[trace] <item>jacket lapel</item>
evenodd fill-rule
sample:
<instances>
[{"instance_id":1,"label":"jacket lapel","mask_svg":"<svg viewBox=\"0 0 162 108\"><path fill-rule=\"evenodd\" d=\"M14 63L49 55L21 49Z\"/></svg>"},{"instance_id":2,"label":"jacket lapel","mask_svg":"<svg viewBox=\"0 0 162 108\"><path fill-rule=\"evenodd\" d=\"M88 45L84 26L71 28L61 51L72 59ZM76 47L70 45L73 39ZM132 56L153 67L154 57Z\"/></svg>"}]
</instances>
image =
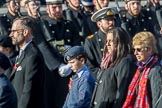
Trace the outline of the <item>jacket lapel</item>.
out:
<instances>
[{"instance_id":1,"label":"jacket lapel","mask_svg":"<svg viewBox=\"0 0 162 108\"><path fill-rule=\"evenodd\" d=\"M10 78L10 82L12 80L16 72L18 67L22 65L21 64L24 58L25 58L25 55L28 51L29 53L29 51L33 45L32 46L32 41L26 48L23 52L21 56L20 55L20 59L19 57L15 64L11 73Z\"/></svg>"}]
</instances>

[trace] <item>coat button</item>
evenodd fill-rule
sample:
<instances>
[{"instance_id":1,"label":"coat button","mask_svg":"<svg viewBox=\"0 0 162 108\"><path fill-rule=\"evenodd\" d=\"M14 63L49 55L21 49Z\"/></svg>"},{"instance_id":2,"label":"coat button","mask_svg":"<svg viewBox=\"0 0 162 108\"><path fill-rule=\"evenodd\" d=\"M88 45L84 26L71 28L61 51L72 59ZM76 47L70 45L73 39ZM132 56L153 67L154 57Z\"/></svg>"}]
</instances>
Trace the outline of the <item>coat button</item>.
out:
<instances>
[{"instance_id":1,"label":"coat button","mask_svg":"<svg viewBox=\"0 0 162 108\"><path fill-rule=\"evenodd\" d=\"M98 41L101 42L101 39L99 37Z\"/></svg>"},{"instance_id":2,"label":"coat button","mask_svg":"<svg viewBox=\"0 0 162 108\"><path fill-rule=\"evenodd\" d=\"M97 102L95 100L94 105L97 105Z\"/></svg>"},{"instance_id":3,"label":"coat button","mask_svg":"<svg viewBox=\"0 0 162 108\"><path fill-rule=\"evenodd\" d=\"M99 83L102 83L102 80L100 80Z\"/></svg>"}]
</instances>

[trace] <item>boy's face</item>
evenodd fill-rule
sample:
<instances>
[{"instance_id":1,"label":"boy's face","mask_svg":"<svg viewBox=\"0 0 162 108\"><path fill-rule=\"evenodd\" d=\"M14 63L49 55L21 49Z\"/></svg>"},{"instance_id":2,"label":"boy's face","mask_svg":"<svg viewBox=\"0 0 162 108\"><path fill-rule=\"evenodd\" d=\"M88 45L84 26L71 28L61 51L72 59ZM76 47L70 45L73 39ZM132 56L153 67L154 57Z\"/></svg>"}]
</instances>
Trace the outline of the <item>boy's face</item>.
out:
<instances>
[{"instance_id":1,"label":"boy's face","mask_svg":"<svg viewBox=\"0 0 162 108\"><path fill-rule=\"evenodd\" d=\"M68 65L69 65L73 72L77 72L80 68L81 69L84 64L84 61L81 59L79 60L75 58L73 59L72 59L68 61Z\"/></svg>"}]
</instances>

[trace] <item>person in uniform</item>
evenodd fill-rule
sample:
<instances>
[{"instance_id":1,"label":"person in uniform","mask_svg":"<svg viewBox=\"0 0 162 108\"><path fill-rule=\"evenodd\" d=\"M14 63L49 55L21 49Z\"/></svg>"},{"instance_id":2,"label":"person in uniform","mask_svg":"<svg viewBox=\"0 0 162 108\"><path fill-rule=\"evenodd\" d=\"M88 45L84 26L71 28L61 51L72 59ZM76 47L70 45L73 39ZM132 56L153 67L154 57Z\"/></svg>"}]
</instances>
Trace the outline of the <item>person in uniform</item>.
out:
<instances>
[{"instance_id":1,"label":"person in uniform","mask_svg":"<svg viewBox=\"0 0 162 108\"><path fill-rule=\"evenodd\" d=\"M158 22L156 14L155 13L157 12L152 12L152 10L148 11L148 7L147 9L142 9L142 7L140 3L140 0L126 0L125 8L127 11L126 15L125 16L124 14L122 19L125 24L125 27L123 27L128 33L129 34L131 39L132 39L135 34L142 31L149 31L154 34L155 38L158 40L157 45L159 53L158 51L159 58L160 57L162 57L161 50L162 52L162 43L161 45L162 40L161 36L159 30L160 32L160 27ZM135 28L137 29L134 29Z\"/></svg>"},{"instance_id":2,"label":"person in uniform","mask_svg":"<svg viewBox=\"0 0 162 108\"><path fill-rule=\"evenodd\" d=\"M65 101L64 104L63 108L90 108L90 103L93 92L94 87L95 83L95 79L92 73L91 73L86 65L86 55L83 46L75 46L71 48L65 53L65 54L64 58L65 62L68 62L68 64L75 74L72 77L69 84L69 92Z\"/></svg>"},{"instance_id":3,"label":"person in uniform","mask_svg":"<svg viewBox=\"0 0 162 108\"><path fill-rule=\"evenodd\" d=\"M152 22L151 24L152 19L147 17L142 11L141 9L142 9L140 2L140 0L125 0L125 9L127 10L126 14L123 15L121 20L123 21L121 22L125 23L125 26L123 28L127 31L130 36L131 40L133 36L137 33L141 31L149 31L153 33L154 33L154 30Z\"/></svg>"},{"instance_id":4,"label":"person in uniform","mask_svg":"<svg viewBox=\"0 0 162 108\"><path fill-rule=\"evenodd\" d=\"M49 15L44 18L45 22L45 24L47 28L51 34L52 38L51 36L47 41L48 42L52 45L50 46L56 47L59 51L59 52L63 54L66 50L67 49L73 46L77 45L81 45L81 39L77 32L75 30L73 25L71 21L66 20L63 16L63 0L46 0L46 10L48 14Z\"/></svg>"},{"instance_id":5,"label":"person in uniform","mask_svg":"<svg viewBox=\"0 0 162 108\"><path fill-rule=\"evenodd\" d=\"M0 18L0 34L3 35L8 35L10 31L10 29L12 25L14 19L20 17L21 16L20 11L20 0L6 0L6 4L8 11L7 13L2 15Z\"/></svg>"},{"instance_id":6,"label":"person in uniform","mask_svg":"<svg viewBox=\"0 0 162 108\"><path fill-rule=\"evenodd\" d=\"M85 51L87 55L87 65L94 74L96 76L98 71L100 67L100 64L104 48L104 47L106 40L106 34L105 36L106 31L114 27L115 25L115 17L113 11L112 12L111 8L107 7L102 9L101 9L93 14L92 18L91 16L92 21L96 22L98 27L99 27L99 29L95 34L88 36L86 40L85 39L85 43L84 45Z\"/></svg>"},{"instance_id":7,"label":"person in uniform","mask_svg":"<svg viewBox=\"0 0 162 108\"><path fill-rule=\"evenodd\" d=\"M84 14L82 10L80 5L80 1L78 0L67 0L68 4L67 9L64 11L64 15L65 19L70 20L68 21L72 21L73 25L75 28L75 29L82 40L82 45L84 44L85 40L86 37L91 34L90 31L91 26L90 28L89 25L87 23L87 18Z\"/></svg>"},{"instance_id":8,"label":"person in uniform","mask_svg":"<svg viewBox=\"0 0 162 108\"><path fill-rule=\"evenodd\" d=\"M98 28L96 23L91 20L91 16L94 14L95 10L95 6L92 0L81 0L81 9L82 9L84 16L85 14L86 19L87 20L85 20L87 24L89 29L85 29L88 30L90 31L87 31L87 36L86 37L93 34L98 31Z\"/></svg>"},{"instance_id":9,"label":"person in uniform","mask_svg":"<svg viewBox=\"0 0 162 108\"><path fill-rule=\"evenodd\" d=\"M154 28L154 34L157 40L157 45L159 56L162 57L162 20L161 22L162 18L162 5L160 5L160 0L148 0L146 4L144 5L143 10L147 17L153 20L150 22L153 24Z\"/></svg>"}]
</instances>

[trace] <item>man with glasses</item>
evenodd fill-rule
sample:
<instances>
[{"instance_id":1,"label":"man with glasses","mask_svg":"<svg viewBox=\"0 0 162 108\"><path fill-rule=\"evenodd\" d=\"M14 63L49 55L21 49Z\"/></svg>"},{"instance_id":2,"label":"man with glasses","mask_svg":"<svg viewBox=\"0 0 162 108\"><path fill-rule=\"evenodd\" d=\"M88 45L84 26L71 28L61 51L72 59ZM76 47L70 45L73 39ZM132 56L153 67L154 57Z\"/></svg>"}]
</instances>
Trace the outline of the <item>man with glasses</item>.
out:
<instances>
[{"instance_id":1,"label":"man with glasses","mask_svg":"<svg viewBox=\"0 0 162 108\"><path fill-rule=\"evenodd\" d=\"M45 66L43 58L41 54L34 43L32 39L33 37L33 24L32 20L28 17L23 17L19 19L16 19L13 23L11 30L10 36L14 45L18 45L20 49L19 54L19 56L17 56L17 59L9 78L16 92L18 100L18 108L44 108L44 90L45 70Z\"/></svg>"}]
</instances>

